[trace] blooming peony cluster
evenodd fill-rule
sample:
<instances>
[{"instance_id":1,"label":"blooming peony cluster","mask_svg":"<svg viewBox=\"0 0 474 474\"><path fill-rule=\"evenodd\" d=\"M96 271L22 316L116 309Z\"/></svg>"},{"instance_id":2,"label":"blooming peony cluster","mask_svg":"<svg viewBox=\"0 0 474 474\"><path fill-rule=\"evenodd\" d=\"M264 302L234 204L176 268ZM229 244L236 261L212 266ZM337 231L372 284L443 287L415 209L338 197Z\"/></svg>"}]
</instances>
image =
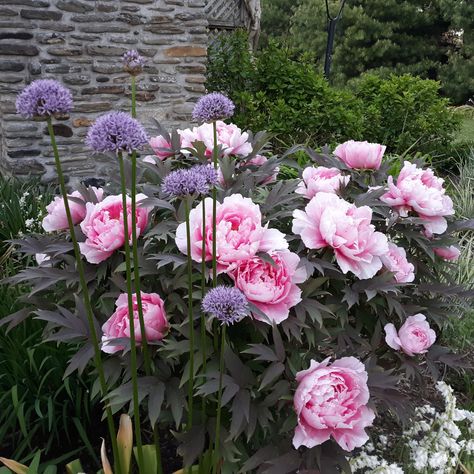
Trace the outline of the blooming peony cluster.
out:
<instances>
[{"instance_id":1,"label":"blooming peony cluster","mask_svg":"<svg viewBox=\"0 0 474 474\"><path fill-rule=\"evenodd\" d=\"M125 241L124 228L124 215L121 195L114 195L106 197L103 201L96 204L90 203L86 203L86 215L80 226L86 238L85 242L79 244L81 252L85 257L88 262L96 264L105 260L111 256L114 251L122 247ZM144 231L148 223L148 214L152 209L138 206L136 212L136 224L137 222L136 235L138 236ZM129 235L127 237L130 242L132 234L131 217L131 199L127 195L127 211L126 216L128 224ZM145 194L137 194L137 203L146 198Z\"/></svg>"},{"instance_id":2,"label":"blooming peony cluster","mask_svg":"<svg viewBox=\"0 0 474 474\"><path fill-rule=\"evenodd\" d=\"M329 246L334 250L337 261L343 273L351 272L361 279L372 278L382 267L382 256L388 252L388 244L386 236L380 232L377 232L371 223L372 211L368 206L357 207L331 193L320 192L315 195L306 206L304 211L298 210L293 211L293 233L298 234L307 248L314 249L321 249Z\"/></svg>"},{"instance_id":3,"label":"blooming peony cluster","mask_svg":"<svg viewBox=\"0 0 474 474\"><path fill-rule=\"evenodd\" d=\"M217 204L216 221L217 230L216 237L216 247L217 267L219 272L226 272L233 280L237 288L259 309L267 316L266 320L257 314L253 314L256 319L278 323L288 318L289 309L300 302L300 289L295 285L307 279L306 273L298 267L300 259L297 255L287 250L288 244L284 236L280 231L263 226L260 208L249 199L237 194L225 198L223 202ZM191 242L191 257L198 262L202 261L202 245L204 239L206 252L204 258L207 262L212 259L213 234L212 229L212 200L208 197L190 212ZM178 226L176 234L176 243L180 251L187 254L186 226L184 222ZM258 252L267 252L273 260L272 264L258 256ZM206 219L203 227L202 210L205 205Z\"/></svg>"},{"instance_id":4,"label":"blooming peony cluster","mask_svg":"<svg viewBox=\"0 0 474 474\"><path fill-rule=\"evenodd\" d=\"M384 328L386 335L385 339L387 344L392 348L396 350L401 350L409 356L426 353L436 340L436 334L430 327L423 314L417 314L407 318L405 322L400 328L397 333L395 326L391 323L387 324Z\"/></svg>"},{"instance_id":5,"label":"blooming peony cluster","mask_svg":"<svg viewBox=\"0 0 474 474\"><path fill-rule=\"evenodd\" d=\"M252 151L252 146L249 141L249 134L233 124L227 124L220 120L216 122L217 134L217 145L222 147L222 153L226 156L232 155L241 156L248 156ZM193 143L198 142L203 142L206 148L205 155L211 158L214 147L214 138L213 125L210 123L205 123L197 127L190 129L178 130L181 140L181 145L182 149L193 148Z\"/></svg>"},{"instance_id":6,"label":"blooming peony cluster","mask_svg":"<svg viewBox=\"0 0 474 474\"><path fill-rule=\"evenodd\" d=\"M103 334L102 339L102 350L107 353L114 353L124 349L124 345L114 344L114 339L125 338L130 338L130 318L128 302L128 294L122 293L115 302L116 309L110 318L106 321L102 327ZM141 298L146 337L147 342L157 342L164 338L168 331L169 327L163 301L159 295L155 293L145 293L141 292ZM137 299L137 294L132 294L133 310L133 318L135 335L135 339L139 344L143 339L139 318Z\"/></svg>"},{"instance_id":7,"label":"blooming peony cluster","mask_svg":"<svg viewBox=\"0 0 474 474\"><path fill-rule=\"evenodd\" d=\"M270 321L277 324L288 318L290 309L298 304L301 300L301 291L297 285L308 279L304 268L298 267L300 260L297 254L286 250L268 252L273 260L273 264L257 256L237 262L228 273L233 280L236 287L242 291L250 302L263 312ZM265 322L265 320L256 312L254 318Z\"/></svg>"},{"instance_id":8,"label":"blooming peony cluster","mask_svg":"<svg viewBox=\"0 0 474 474\"><path fill-rule=\"evenodd\" d=\"M43 219L42 226L45 231L50 232L68 229L69 228L66 211L63 198L57 195L52 202L46 207L47 214ZM74 200L68 200L71 216L73 224L79 224L84 218L86 214L86 203L81 204ZM101 201L103 197L103 189L93 187L91 188L96 195L97 201ZM83 197L78 190L67 196L83 201Z\"/></svg>"},{"instance_id":9,"label":"blooming peony cluster","mask_svg":"<svg viewBox=\"0 0 474 474\"><path fill-rule=\"evenodd\" d=\"M372 424L376 414L367 405L369 398L369 391L367 385L368 376L364 366L360 361L353 357L344 357L329 364L329 357L320 363L311 359L310 368L297 373L296 378L298 385L294 397L294 405L298 419L298 425L295 430L293 444L296 449L303 445L310 448L323 443L332 437L344 450L349 451L364 444L369 439L364 429Z\"/></svg>"},{"instance_id":10,"label":"blooming peony cluster","mask_svg":"<svg viewBox=\"0 0 474 474\"><path fill-rule=\"evenodd\" d=\"M400 216L407 217L410 212L414 212L418 217L422 219L426 234L429 238L434 234L440 234L445 232L447 228L447 222L445 216L449 216L454 214L453 203L449 196L445 195L445 190L443 186L444 181L442 178L436 177L431 169L424 169L420 168L415 164L405 161L402 169L395 184L392 176L388 176L388 191L380 199L397 211Z\"/></svg>"},{"instance_id":11,"label":"blooming peony cluster","mask_svg":"<svg viewBox=\"0 0 474 474\"><path fill-rule=\"evenodd\" d=\"M317 167L309 167L305 168L302 174L302 180L299 184L295 192L309 199L313 198L318 192L337 193L341 187L346 186L351 177L342 175L341 171L336 168L329 168L321 166Z\"/></svg>"},{"instance_id":12,"label":"blooming peony cluster","mask_svg":"<svg viewBox=\"0 0 474 474\"><path fill-rule=\"evenodd\" d=\"M359 141L349 140L337 146L334 151L334 154L344 162L348 168L357 169L372 169L376 170L380 168L383 156L387 147L376 143L369 143L366 141L361 142Z\"/></svg>"},{"instance_id":13,"label":"blooming peony cluster","mask_svg":"<svg viewBox=\"0 0 474 474\"><path fill-rule=\"evenodd\" d=\"M414 269L414 265L408 262L405 249L396 245L390 241L388 244L388 252L384 255L381 256L382 263L389 271L394 273L395 281L399 283L406 283L411 282L415 279Z\"/></svg>"}]
</instances>

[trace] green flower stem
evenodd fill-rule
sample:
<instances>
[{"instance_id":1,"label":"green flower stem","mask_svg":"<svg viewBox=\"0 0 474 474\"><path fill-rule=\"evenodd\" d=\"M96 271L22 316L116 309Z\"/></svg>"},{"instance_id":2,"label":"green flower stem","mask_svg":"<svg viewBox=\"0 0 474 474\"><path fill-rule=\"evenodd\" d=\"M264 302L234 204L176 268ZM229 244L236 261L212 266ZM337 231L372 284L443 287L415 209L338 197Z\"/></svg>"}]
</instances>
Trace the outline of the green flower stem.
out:
<instances>
[{"instance_id":1,"label":"green flower stem","mask_svg":"<svg viewBox=\"0 0 474 474\"><path fill-rule=\"evenodd\" d=\"M73 245L79 279L88 321L91 336L94 349L94 361L98 373L101 393L104 398L107 393L107 386L103 368L101 354L97 335L94 322L94 315L84 271L83 263L72 219L65 182L51 118L50 116L47 120L47 124L52 146L62 195L70 232L71 238ZM113 450L115 472L120 473L122 472L119 459L115 429L112 412L109 406L106 405L105 410L106 410L107 422Z\"/></svg>"},{"instance_id":2,"label":"green flower stem","mask_svg":"<svg viewBox=\"0 0 474 474\"><path fill-rule=\"evenodd\" d=\"M137 305L140 327L140 331L142 336L141 341L141 349L142 347L146 376L152 375L152 361L150 351L146 337L146 328L144 318L142 301L138 251L137 223L136 212L137 207L136 196L137 192L136 188L137 160L137 156L134 150L131 155L131 214L133 266L135 291L137 300ZM153 434L156 453L158 463L158 474L162 474L163 470L161 462L161 458L159 432L156 425L153 429ZM134 76L132 80L134 83Z\"/></svg>"},{"instance_id":3,"label":"green flower stem","mask_svg":"<svg viewBox=\"0 0 474 474\"><path fill-rule=\"evenodd\" d=\"M206 250L206 239L204 238L206 230L206 215L205 200L203 197L202 204L202 220L203 224L202 233L203 237L202 242L202 251L201 274L201 297L204 298L206 291L206 262L205 258ZM201 312L200 327L201 349L203 359L202 364L204 374L205 373L207 364L206 343L205 339L206 337L206 324L204 312ZM204 417L203 421L205 424L205 398L203 397L202 401L203 417Z\"/></svg>"},{"instance_id":4,"label":"green flower stem","mask_svg":"<svg viewBox=\"0 0 474 474\"><path fill-rule=\"evenodd\" d=\"M194 377L194 331L193 308L193 290L192 267L191 245L190 212L189 198L187 196L184 200L185 208L186 229L187 243L187 259L188 281L188 313L189 335L190 346L189 359L189 370L188 393L188 422L187 426L188 430L192 428L193 422L193 399Z\"/></svg>"},{"instance_id":5,"label":"green flower stem","mask_svg":"<svg viewBox=\"0 0 474 474\"><path fill-rule=\"evenodd\" d=\"M131 75L131 90L132 98L131 96L132 102L131 114L133 118L136 118L136 77L133 75Z\"/></svg>"},{"instance_id":6,"label":"green flower stem","mask_svg":"<svg viewBox=\"0 0 474 474\"><path fill-rule=\"evenodd\" d=\"M225 323L221 328L221 345L220 349L219 372L219 380L217 414L216 420L215 439L215 452L214 467L216 474L218 471L218 465L220 457L220 435L221 423L222 401L223 378L224 370L224 355L225 351L226 329Z\"/></svg>"},{"instance_id":7,"label":"green flower stem","mask_svg":"<svg viewBox=\"0 0 474 474\"><path fill-rule=\"evenodd\" d=\"M212 271L213 287L217 287L217 243L216 239L217 229L216 215L217 211L217 189L214 185L212 192L213 207L212 222ZM218 169L218 152L217 129L216 120L213 123L213 163L216 170ZM217 352L218 348L218 331L216 326L214 325L214 348Z\"/></svg>"},{"instance_id":8,"label":"green flower stem","mask_svg":"<svg viewBox=\"0 0 474 474\"><path fill-rule=\"evenodd\" d=\"M212 267L213 283L213 287L217 287L217 247L216 234L217 224L216 220L217 204L217 189L214 185L212 192L213 205L212 228L213 233L212 246ZM216 120L213 123L213 139L214 143L213 150L213 163L216 170L218 169L218 160L217 137L217 129Z\"/></svg>"},{"instance_id":9,"label":"green flower stem","mask_svg":"<svg viewBox=\"0 0 474 474\"><path fill-rule=\"evenodd\" d=\"M123 155L120 151L118 155L120 170L123 213L124 241L124 246L126 266L126 280L128 300L128 309L130 321L131 365L131 372L133 396L133 407L134 423L136 442L139 472L145 472L144 467L144 462L141 435L140 417L139 408L138 392L137 371L137 357L134 322L133 299L132 279L128 223L127 200L127 194Z\"/></svg>"},{"instance_id":10,"label":"green flower stem","mask_svg":"<svg viewBox=\"0 0 474 474\"><path fill-rule=\"evenodd\" d=\"M206 262L205 258L206 252L206 239L204 238L206 230L206 215L205 198L202 199L202 236L203 234L202 244L201 279L201 298L204 298L206 291ZM203 372L205 375L207 365L206 342L206 324L204 312L201 312L200 323L200 347L202 355L202 366ZM201 405L202 415L202 422L204 426L206 423L206 398L202 397ZM199 474L203 474L203 457L201 454L199 461Z\"/></svg>"},{"instance_id":11,"label":"green flower stem","mask_svg":"<svg viewBox=\"0 0 474 474\"><path fill-rule=\"evenodd\" d=\"M146 329L144 319L142 303L139 265L138 252L137 224L136 211L137 207L136 196L136 178L137 158L135 150L131 156L131 223L133 262L134 280L137 302L138 313L142 338L141 346L144 357L145 370L147 375L151 375L151 359L147 340L146 339Z\"/></svg>"}]
</instances>

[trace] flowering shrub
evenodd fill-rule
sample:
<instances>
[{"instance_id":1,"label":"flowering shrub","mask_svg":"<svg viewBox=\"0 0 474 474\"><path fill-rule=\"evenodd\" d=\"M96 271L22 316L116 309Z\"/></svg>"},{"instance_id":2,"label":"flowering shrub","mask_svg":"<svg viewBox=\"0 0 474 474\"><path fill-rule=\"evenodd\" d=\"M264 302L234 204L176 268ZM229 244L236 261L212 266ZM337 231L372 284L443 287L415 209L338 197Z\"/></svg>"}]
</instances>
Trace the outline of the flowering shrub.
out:
<instances>
[{"instance_id":1,"label":"flowering shrub","mask_svg":"<svg viewBox=\"0 0 474 474\"><path fill-rule=\"evenodd\" d=\"M438 382L436 386L437 390L442 396L444 404L444 411L438 410L433 406L428 404L416 408L412 426L404 431L401 440L401 444L388 439L386 435L379 436L377 442L367 444L358 455L351 459L350 463L354 472L363 472L367 474L396 474L413 473L442 474L468 471L462 463L463 459L469 459L474 453L474 412L458 408L456 398L451 387L444 382ZM397 456L400 451L402 463L389 462L383 458L386 454L392 459Z\"/></svg>"},{"instance_id":2,"label":"flowering shrub","mask_svg":"<svg viewBox=\"0 0 474 474\"><path fill-rule=\"evenodd\" d=\"M199 463L203 472L277 472L289 472L344 464L349 451L366 443L369 428L381 405L402 413L406 408L396 386L399 379L424 375L426 365L435 373L437 363L452 362L447 350L433 343L447 310L446 295L464 295L461 289L439 283L447 263L434 252L455 242L453 233L464 226L450 221L454 211L441 182L431 170L406 162L398 179L388 175L393 161L383 156L384 146L358 142L342 145L347 159L306 150L314 165L299 179L274 182L274 175L285 158L269 154L264 133L253 135L225 122L234 111L227 99L215 94L200 100L193 118L209 122L194 128L148 138L157 160L138 156L144 144L144 130L132 116L114 112L98 118L89 131L87 142L96 152L112 152L118 161L121 187L111 184L102 191L82 187L69 200L62 182L63 200L58 199L45 220L59 214L62 205L69 223L66 233L60 230L44 236L31 235L17 242L24 253L48 255L48 265L28 268L10 280L31 282L31 308L6 319L12 324L31 314L48 322L48 337L61 342L82 342L82 348L72 359L68 371L83 371L92 359L98 373L97 391L103 395L114 453L114 413L127 409L133 413L139 470L143 472L143 443L159 444L159 439L147 439L145 424L175 431L184 465ZM84 212L71 214L72 207L84 205ZM115 472L122 472L116 456ZM55 156L61 178L60 158ZM385 326L387 344L381 335ZM50 126L54 109L47 119Z\"/></svg>"}]
</instances>

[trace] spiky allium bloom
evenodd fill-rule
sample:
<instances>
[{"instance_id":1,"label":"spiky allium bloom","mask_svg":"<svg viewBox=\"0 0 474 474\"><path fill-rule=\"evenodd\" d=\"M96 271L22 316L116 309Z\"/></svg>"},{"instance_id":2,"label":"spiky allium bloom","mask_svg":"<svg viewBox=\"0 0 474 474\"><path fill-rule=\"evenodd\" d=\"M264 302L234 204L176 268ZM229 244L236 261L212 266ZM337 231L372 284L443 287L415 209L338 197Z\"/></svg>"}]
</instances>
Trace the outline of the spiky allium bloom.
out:
<instances>
[{"instance_id":1,"label":"spiky allium bloom","mask_svg":"<svg viewBox=\"0 0 474 474\"><path fill-rule=\"evenodd\" d=\"M73 106L73 100L71 91L55 80L47 79L42 79L34 81L25 88L18 96L16 102L16 109L19 114L26 118L43 117L68 114L71 110Z\"/></svg>"},{"instance_id":2,"label":"spiky allium bloom","mask_svg":"<svg viewBox=\"0 0 474 474\"><path fill-rule=\"evenodd\" d=\"M227 97L220 93L210 93L200 98L196 104L193 111L193 119L202 122L212 122L229 118L234 114L235 104Z\"/></svg>"},{"instance_id":3,"label":"spiky allium bloom","mask_svg":"<svg viewBox=\"0 0 474 474\"><path fill-rule=\"evenodd\" d=\"M162 188L163 192L174 197L181 197L199 194L207 194L210 188L205 174L197 170L193 167L188 169L180 169L172 172L165 177L163 181Z\"/></svg>"},{"instance_id":4,"label":"spiky allium bloom","mask_svg":"<svg viewBox=\"0 0 474 474\"><path fill-rule=\"evenodd\" d=\"M97 152L125 152L130 153L135 150L139 150L148 142L148 138L144 128L139 122L128 114L123 112L110 112L97 118L93 125L89 128L86 139L86 144Z\"/></svg>"},{"instance_id":5,"label":"spiky allium bloom","mask_svg":"<svg viewBox=\"0 0 474 474\"><path fill-rule=\"evenodd\" d=\"M205 177L207 184L211 187L215 186L219 180L219 173L212 164L206 164L202 165L196 165L190 168L201 174Z\"/></svg>"},{"instance_id":6,"label":"spiky allium bloom","mask_svg":"<svg viewBox=\"0 0 474 474\"><path fill-rule=\"evenodd\" d=\"M230 325L239 321L249 314L249 309L247 300L243 293L238 288L221 285L212 289L207 293L202 302L202 310L206 313L210 314L220 321L223 324Z\"/></svg>"},{"instance_id":7,"label":"spiky allium bloom","mask_svg":"<svg viewBox=\"0 0 474 474\"><path fill-rule=\"evenodd\" d=\"M125 71L132 75L136 76L142 72L146 61L136 50L129 50L123 55L122 59Z\"/></svg>"}]
</instances>

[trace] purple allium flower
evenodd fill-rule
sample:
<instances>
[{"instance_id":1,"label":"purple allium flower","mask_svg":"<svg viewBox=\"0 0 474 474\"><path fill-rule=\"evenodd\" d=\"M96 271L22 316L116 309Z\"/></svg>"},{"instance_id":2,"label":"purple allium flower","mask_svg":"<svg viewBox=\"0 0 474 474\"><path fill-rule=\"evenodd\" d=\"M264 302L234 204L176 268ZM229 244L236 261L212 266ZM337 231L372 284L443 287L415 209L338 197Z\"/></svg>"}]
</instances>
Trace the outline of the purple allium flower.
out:
<instances>
[{"instance_id":1,"label":"purple allium flower","mask_svg":"<svg viewBox=\"0 0 474 474\"><path fill-rule=\"evenodd\" d=\"M122 59L125 71L132 75L136 76L142 72L146 61L136 50L129 50L123 55Z\"/></svg>"},{"instance_id":2,"label":"purple allium flower","mask_svg":"<svg viewBox=\"0 0 474 474\"><path fill-rule=\"evenodd\" d=\"M55 80L46 79L32 81L18 96L16 102L16 109L19 114L26 118L53 116L57 114L61 115L68 114L71 110L73 106L73 101L71 91Z\"/></svg>"},{"instance_id":3,"label":"purple allium flower","mask_svg":"<svg viewBox=\"0 0 474 474\"><path fill-rule=\"evenodd\" d=\"M191 168L196 172L200 173L204 176L209 187L213 187L217 184L219 180L219 176L218 172L213 165L209 164L202 165L196 165Z\"/></svg>"},{"instance_id":4,"label":"purple allium flower","mask_svg":"<svg viewBox=\"0 0 474 474\"><path fill-rule=\"evenodd\" d=\"M197 194L207 194L209 191L209 185L204 174L193 168L187 169L180 169L172 172L165 177L162 185L162 189L165 193L175 197L182 197Z\"/></svg>"},{"instance_id":5,"label":"purple allium flower","mask_svg":"<svg viewBox=\"0 0 474 474\"><path fill-rule=\"evenodd\" d=\"M212 289L207 293L202 302L202 309L203 311L212 315L219 320L223 324L230 325L239 321L249 314L249 309L247 300L243 293L237 288L222 285Z\"/></svg>"},{"instance_id":6,"label":"purple allium flower","mask_svg":"<svg viewBox=\"0 0 474 474\"><path fill-rule=\"evenodd\" d=\"M126 152L130 153L141 148L148 142L148 138L144 128L138 121L125 112L110 112L97 118L93 125L89 128L86 139L86 144L97 152Z\"/></svg>"},{"instance_id":7,"label":"purple allium flower","mask_svg":"<svg viewBox=\"0 0 474 474\"><path fill-rule=\"evenodd\" d=\"M193 111L193 119L202 122L211 122L228 118L233 115L235 107L234 103L226 96L220 93L210 93L200 98L196 104Z\"/></svg>"}]
</instances>

